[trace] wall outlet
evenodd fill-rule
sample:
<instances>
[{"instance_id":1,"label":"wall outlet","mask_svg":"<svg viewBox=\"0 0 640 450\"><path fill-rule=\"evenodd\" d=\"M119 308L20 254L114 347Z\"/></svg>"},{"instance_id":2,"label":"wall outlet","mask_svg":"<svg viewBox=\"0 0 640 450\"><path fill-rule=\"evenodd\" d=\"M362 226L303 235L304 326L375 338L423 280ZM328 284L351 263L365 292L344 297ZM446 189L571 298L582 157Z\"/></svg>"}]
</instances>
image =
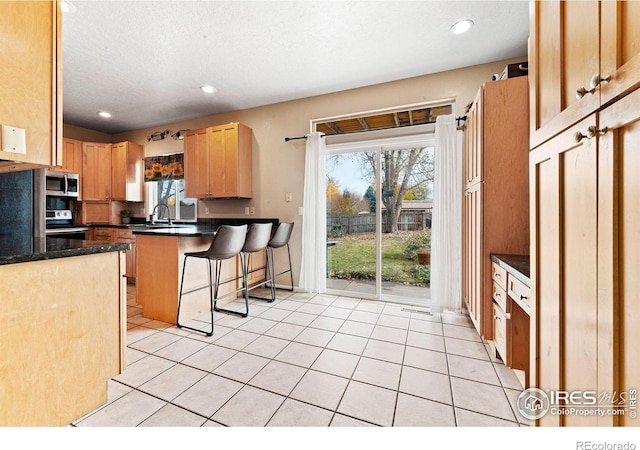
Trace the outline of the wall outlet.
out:
<instances>
[{"instance_id":1,"label":"wall outlet","mask_svg":"<svg viewBox=\"0 0 640 450\"><path fill-rule=\"evenodd\" d=\"M255 209L252 205L252 207L250 207L250 215L255 215Z\"/></svg>"},{"instance_id":2,"label":"wall outlet","mask_svg":"<svg viewBox=\"0 0 640 450\"><path fill-rule=\"evenodd\" d=\"M293 193L289 192L285 194L285 201L288 202L292 202L292 194Z\"/></svg>"},{"instance_id":3,"label":"wall outlet","mask_svg":"<svg viewBox=\"0 0 640 450\"><path fill-rule=\"evenodd\" d=\"M209 215L210 211L208 207L206 207L204 208L205 214L205 215Z\"/></svg>"},{"instance_id":4,"label":"wall outlet","mask_svg":"<svg viewBox=\"0 0 640 450\"><path fill-rule=\"evenodd\" d=\"M298 215L302 216L304 212L304 210L302 206L299 206L298 209Z\"/></svg>"},{"instance_id":5,"label":"wall outlet","mask_svg":"<svg viewBox=\"0 0 640 450\"><path fill-rule=\"evenodd\" d=\"M244 209L244 213L245 215L249 215L250 213L250 209L249 207L245 207Z\"/></svg>"}]
</instances>

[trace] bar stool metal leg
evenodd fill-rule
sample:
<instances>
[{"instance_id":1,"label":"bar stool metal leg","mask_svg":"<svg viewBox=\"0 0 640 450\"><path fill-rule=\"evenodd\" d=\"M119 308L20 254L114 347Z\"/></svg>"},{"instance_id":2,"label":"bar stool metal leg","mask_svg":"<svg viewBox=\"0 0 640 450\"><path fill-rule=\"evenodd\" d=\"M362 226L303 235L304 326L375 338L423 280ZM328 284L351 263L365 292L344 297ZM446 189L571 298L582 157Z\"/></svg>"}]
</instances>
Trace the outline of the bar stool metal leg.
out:
<instances>
[{"instance_id":1,"label":"bar stool metal leg","mask_svg":"<svg viewBox=\"0 0 640 450\"><path fill-rule=\"evenodd\" d=\"M183 328L199 332L204 332L208 336L212 336L214 331L213 298L214 300L213 292L213 288L212 271L211 260L208 259L208 282L209 293L211 308L211 331L209 332L198 329L181 324L179 319L180 317L180 310L182 303L183 288L185 271L186 267L187 259L190 257L187 255L184 259L183 264L183 268L180 287L178 307L176 320L176 324L179 328ZM216 289L216 296L217 294L217 287Z\"/></svg>"}]
</instances>

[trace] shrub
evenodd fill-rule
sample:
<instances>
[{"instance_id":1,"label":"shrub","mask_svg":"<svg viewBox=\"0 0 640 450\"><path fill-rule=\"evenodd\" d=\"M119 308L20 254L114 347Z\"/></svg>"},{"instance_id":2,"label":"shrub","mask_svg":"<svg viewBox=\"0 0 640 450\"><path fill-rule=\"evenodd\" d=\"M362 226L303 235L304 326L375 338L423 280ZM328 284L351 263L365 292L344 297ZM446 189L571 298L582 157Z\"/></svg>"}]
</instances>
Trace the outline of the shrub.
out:
<instances>
[{"instance_id":1,"label":"shrub","mask_svg":"<svg viewBox=\"0 0 640 450\"><path fill-rule=\"evenodd\" d=\"M428 229L412 235L412 236L406 239L404 245L403 256L408 259L415 259L418 252L425 248L430 248L431 235L431 231L432 230Z\"/></svg>"},{"instance_id":2,"label":"shrub","mask_svg":"<svg viewBox=\"0 0 640 450\"><path fill-rule=\"evenodd\" d=\"M425 265L418 264L413 267L412 272L415 278L417 285L422 286L428 286L430 283L430 267Z\"/></svg>"}]
</instances>

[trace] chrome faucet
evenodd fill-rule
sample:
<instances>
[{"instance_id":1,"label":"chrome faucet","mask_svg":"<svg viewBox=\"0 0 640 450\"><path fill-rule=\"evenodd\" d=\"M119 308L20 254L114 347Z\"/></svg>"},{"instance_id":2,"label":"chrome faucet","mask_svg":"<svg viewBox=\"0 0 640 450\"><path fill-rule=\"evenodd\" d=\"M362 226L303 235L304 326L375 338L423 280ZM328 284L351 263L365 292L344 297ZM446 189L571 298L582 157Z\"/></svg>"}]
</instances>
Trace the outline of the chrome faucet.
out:
<instances>
[{"instance_id":1,"label":"chrome faucet","mask_svg":"<svg viewBox=\"0 0 640 450\"><path fill-rule=\"evenodd\" d=\"M164 203L160 203L156 204L152 212L151 216L151 220L152 224L155 224L156 218L158 217L156 214L156 210L160 207L164 207L166 210L168 220L168 224L171 225L172 221L170 215L170 209L168 205Z\"/></svg>"}]
</instances>

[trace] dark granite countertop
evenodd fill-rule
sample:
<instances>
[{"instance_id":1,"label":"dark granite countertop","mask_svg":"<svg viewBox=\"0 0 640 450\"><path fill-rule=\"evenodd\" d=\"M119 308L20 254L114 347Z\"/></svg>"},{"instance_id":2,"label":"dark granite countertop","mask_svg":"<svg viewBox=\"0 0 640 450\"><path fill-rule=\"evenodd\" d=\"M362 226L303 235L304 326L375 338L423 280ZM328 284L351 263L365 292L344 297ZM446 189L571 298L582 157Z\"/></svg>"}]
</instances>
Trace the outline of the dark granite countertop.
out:
<instances>
[{"instance_id":1,"label":"dark granite countertop","mask_svg":"<svg viewBox=\"0 0 640 450\"><path fill-rule=\"evenodd\" d=\"M152 226L148 224L131 224L126 227L132 229L134 235L173 236L191 237L214 236L217 229L220 225L241 225L255 223L272 223L275 228L279 223L279 219L269 218L217 218L215 219L202 219L195 223L178 223L171 227L167 224L158 223ZM123 227L126 225L116 225L116 227Z\"/></svg>"},{"instance_id":2,"label":"dark granite countertop","mask_svg":"<svg viewBox=\"0 0 640 450\"><path fill-rule=\"evenodd\" d=\"M30 236L0 236L0 265L44 260L109 252L128 250L130 249L130 244L124 243L112 243L101 241L90 241L47 237L37 238Z\"/></svg>"},{"instance_id":3,"label":"dark granite countertop","mask_svg":"<svg viewBox=\"0 0 640 450\"><path fill-rule=\"evenodd\" d=\"M496 263L515 276L516 278L530 288L530 260L529 255L492 254L491 255L491 260Z\"/></svg>"}]
</instances>

